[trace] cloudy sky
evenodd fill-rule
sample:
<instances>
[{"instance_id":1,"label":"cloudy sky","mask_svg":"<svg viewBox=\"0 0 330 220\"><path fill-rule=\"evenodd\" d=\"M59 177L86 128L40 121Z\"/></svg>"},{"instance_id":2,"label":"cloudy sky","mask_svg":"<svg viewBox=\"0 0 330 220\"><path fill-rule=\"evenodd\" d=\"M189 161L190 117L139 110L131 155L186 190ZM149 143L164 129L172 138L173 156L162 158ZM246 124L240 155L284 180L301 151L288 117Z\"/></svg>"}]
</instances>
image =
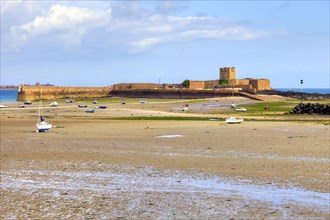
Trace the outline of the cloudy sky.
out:
<instances>
[{"instance_id":1,"label":"cloudy sky","mask_svg":"<svg viewBox=\"0 0 330 220\"><path fill-rule=\"evenodd\" d=\"M184 79L201 80L219 79L219 67L235 66L237 78L253 77L258 78L269 78L273 88L299 87L300 79L304 79L304 87L309 88L329 88L329 1L175 1L48 1L23 1L1 0L1 85L18 85L23 81L28 84L47 83L63 86L105 86L122 82L181 83Z\"/></svg>"}]
</instances>

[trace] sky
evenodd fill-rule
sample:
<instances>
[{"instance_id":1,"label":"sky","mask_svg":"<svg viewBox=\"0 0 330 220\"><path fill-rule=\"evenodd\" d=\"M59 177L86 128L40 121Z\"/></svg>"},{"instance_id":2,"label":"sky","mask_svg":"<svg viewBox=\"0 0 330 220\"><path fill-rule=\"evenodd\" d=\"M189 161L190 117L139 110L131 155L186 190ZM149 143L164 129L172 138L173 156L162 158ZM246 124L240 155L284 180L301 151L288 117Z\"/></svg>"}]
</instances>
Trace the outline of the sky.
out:
<instances>
[{"instance_id":1,"label":"sky","mask_svg":"<svg viewBox=\"0 0 330 220\"><path fill-rule=\"evenodd\" d=\"M302 1L199 1L195 0L167 1L127 1L25 1L1 0L1 85L18 85L24 81L25 84L48 83L60 86L106 86L126 82L169 83L182 83L185 79L194 80L208 80L219 79L219 67L236 67L236 78L269 78L273 88L300 88L300 79L304 79L304 88L329 88L329 1L306 0Z\"/></svg>"}]
</instances>

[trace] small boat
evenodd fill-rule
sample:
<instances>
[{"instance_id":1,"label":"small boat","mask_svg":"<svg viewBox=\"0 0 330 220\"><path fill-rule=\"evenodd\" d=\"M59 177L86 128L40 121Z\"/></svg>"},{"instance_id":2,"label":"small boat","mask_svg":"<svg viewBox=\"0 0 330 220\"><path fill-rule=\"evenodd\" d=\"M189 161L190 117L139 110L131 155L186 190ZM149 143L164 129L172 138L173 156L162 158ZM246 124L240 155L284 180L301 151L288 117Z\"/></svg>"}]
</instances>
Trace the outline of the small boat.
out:
<instances>
[{"instance_id":1,"label":"small boat","mask_svg":"<svg viewBox=\"0 0 330 220\"><path fill-rule=\"evenodd\" d=\"M182 109L182 111L188 111L189 110L187 106L184 106Z\"/></svg>"},{"instance_id":2,"label":"small boat","mask_svg":"<svg viewBox=\"0 0 330 220\"><path fill-rule=\"evenodd\" d=\"M46 132L50 131L51 127L52 129L52 124L49 123L45 121L45 119L41 116L39 117L39 121L36 125L37 131L36 129L37 134L39 132Z\"/></svg>"},{"instance_id":3,"label":"small boat","mask_svg":"<svg viewBox=\"0 0 330 220\"><path fill-rule=\"evenodd\" d=\"M122 99L121 104L125 104L127 103L123 100Z\"/></svg>"},{"instance_id":4,"label":"small boat","mask_svg":"<svg viewBox=\"0 0 330 220\"><path fill-rule=\"evenodd\" d=\"M243 119L241 118L229 117L224 121L228 124L237 124L243 122Z\"/></svg>"},{"instance_id":5,"label":"small boat","mask_svg":"<svg viewBox=\"0 0 330 220\"><path fill-rule=\"evenodd\" d=\"M58 105L58 103L56 101L51 103L48 105L52 107L57 107Z\"/></svg>"},{"instance_id":6,"label":"small boat","mask_svg":"<svg viewBox=\"0 0 330 220\"><path fill-rule=\"evenodd\" d=\"M45 121L44 117L42 116L41 115L41 100L43 99L40 99L39 102L39 110L38 117L39 115L38 123L36 125L36 131L37 133L42 132L46 132L50 131L51 127L52 129L52 124L49 123ZM52 104L56 104L57 107L57 101ZM42 98L42 93L40 95Z\"/></svg>"},{"instance_id":7,"label":"small boat","mask_svg":"<svg viewBox=\"0 0 330 220\"><path fill-rule=\"evenodd\" d=\"M241 108L236 108L235 111L240 112L246 112L247 110L243 107L239 107Z\"/></svg>"},{"instance_id":8,"label":"small boat","mask_svg":"<svg viewBox=\"0 0 330 220\"><path fill-rule=\"evenodd\" d=\"M87 108L89 106L87 105L80 105L79 103L78 107L81 108Z\"/></svg>"},{"instance_id":9,"label":"small boat","mask_svg":"<svg viewBox=\"0 0 330 220\"><path fill-rule=\"evenodd\" d=\"M0 108L7 108L9 106L2 105L1 103Z\"/></svg>"},{"instance_id":10,"label":"small boat","mask_svg":"<svg viewBox=\"0 0 330 220\"><path fill-rule=\"evenodd\" d=\"M25 108L25 106L26 105L22 104L17 107L19 108Z\"/></svg>"},{"instance_id":11,"label":"small boat","mask_svg":"<svg viewBox=\"0 0 330 220\"><path fill-rule=\"evenodd\" d=\"M93 104L97 104L98 103L96 99L95 101L94 99Z\"/></svg>"},{"instance_id":12,"label":"small boat","mask_svg":"<svg viewBox=\"0 0 330 220\"><path fill-rule=\"evenodd\" d=\"M33 103L30 101L25 101L24 104L27 105L31 105Z\"/></svg>"},{"instance_id":13,"label":"small boat","mask_svg":"<svg viewBox=\"0 0 330 220\"><path fill-rule=\"evenodd\" d=\"M85 110L86 113L94 113L96 111L93 109L89 109L91 110Z\"/></svg>"},{"instance_id":14,"label":"small boat","mask_svg":"<svg viewBox=\"0 0 330 220\"><path fill-rule=\"evenodd\" d=\"M232 103L230 107L233 109L234 109L238 106L236 104Z\"/></svg>"},{"instance_id":15,"label":"small boat","mask_svg":"<svg viewBox=\"0 0 330 220\"><path fill-rule=\"evenodd\" d=\"M73 103L75 101L72 99L68 99L64 102L67 103Z\"/></svg>"},{"instance_id":16,"label":"small boat","mask_svg":"<svg viewBox=\"0 0 330 220\"><path fill-rule=\"evenodd\" d=\"M108 107L105 105L101 105L100 104L99 109L106 109Z\"/></svg>"}]
</instances>

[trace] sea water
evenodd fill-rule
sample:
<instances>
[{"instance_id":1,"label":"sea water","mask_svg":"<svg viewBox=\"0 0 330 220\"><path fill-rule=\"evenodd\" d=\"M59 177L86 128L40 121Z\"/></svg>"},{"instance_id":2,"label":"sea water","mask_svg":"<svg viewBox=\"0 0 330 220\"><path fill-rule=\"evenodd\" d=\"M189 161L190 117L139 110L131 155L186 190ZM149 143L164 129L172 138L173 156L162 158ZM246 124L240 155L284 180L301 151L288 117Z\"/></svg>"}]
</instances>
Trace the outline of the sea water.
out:
<instances>
[{"instance_id":1,"label":"sea water","mask_svg":"<svg viewBox=\"0 0 330 220\"><path fill-rule=\"evenodd\" d=\"M301 88L274 88L277 90L286 92L288 91L299 92L303 91L305 93L314 94L312 93L325 94L330 94L330 88L303 88L301 91Z\"/></svg>"},{"instance_id":2,"label":"sea water","mask_svg":"<svg viewBox=\"0 0 330 220\"><path fill-rule=\"evenodd\" d=\"M3 102L15 102L17 97L18 91L16 90L0 90L0 100L1 104Z\"/></svg>"}]
</instances>

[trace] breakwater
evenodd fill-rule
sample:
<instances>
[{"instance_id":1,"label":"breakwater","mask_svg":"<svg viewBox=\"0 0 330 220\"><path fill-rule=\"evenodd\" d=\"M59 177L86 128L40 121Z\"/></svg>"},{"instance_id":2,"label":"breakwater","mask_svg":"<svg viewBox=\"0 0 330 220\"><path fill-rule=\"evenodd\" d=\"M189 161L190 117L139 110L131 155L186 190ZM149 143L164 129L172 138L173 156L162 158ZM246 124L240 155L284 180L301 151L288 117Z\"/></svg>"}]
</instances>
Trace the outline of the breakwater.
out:
<instances>
[{"instance_id":1,"label":"breakwater","mask_svg":"<svg viewBox=\"0 0 330 220\"><path fill-rule=\"evenodd\" d=\"M213 98L218 97L241 96L253 99L260 100L252 95L247 93L241 92L237 90L200 90L178 89L114 89L111 86L107 87L71 87L49 86L20 86L18 90L17 101L33 101L41 99L48 100L52 100L70 98L97 98L111 96L134 98L158 98L181 99Z\"/></svg>"},{"instance_id":2,"label":"breakwater","mask_svg":"<svg viewBox=\"0 0 330 220\"><path fill-rule=\"evenodd\" d=\"M42 99L51 100L69 98L92 98L103 97L108 96L113 87L72 87L50 86L20 86L18 90L17 101L28 101L26 100L32 101Z\"/></svg>"},{"instance_id":3,"label":"breakwater","mask_svg":"<svg viewBox=\"0 0 330 220\"><path fill-rule=\"evenodd\" d=\"M110 92L111 97L112 96L124 97L133 98L158 98L181 99L189 99L206 98L223 97L232 96L236 96L241 95L241 93L235 90L200 90L178 89L124 89L115 89Z\"/></svg>"}]
</instances>

